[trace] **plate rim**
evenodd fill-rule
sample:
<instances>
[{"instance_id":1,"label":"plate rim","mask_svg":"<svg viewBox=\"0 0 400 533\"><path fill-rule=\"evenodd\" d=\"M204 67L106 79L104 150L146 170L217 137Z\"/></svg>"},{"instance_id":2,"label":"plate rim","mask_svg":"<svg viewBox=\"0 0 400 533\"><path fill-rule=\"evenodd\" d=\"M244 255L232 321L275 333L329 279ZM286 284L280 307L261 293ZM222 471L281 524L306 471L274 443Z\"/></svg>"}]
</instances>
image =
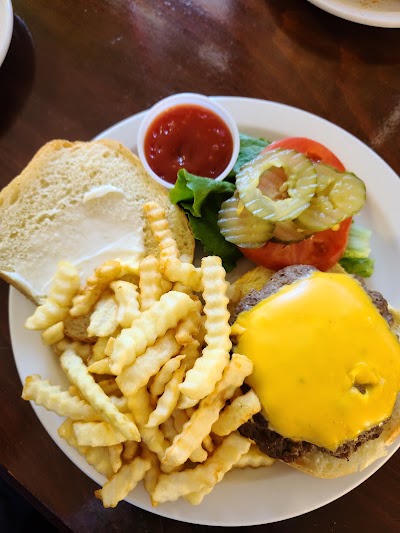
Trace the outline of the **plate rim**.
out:
<instances>
[{"instance_id":1,"label":"plate rim","mask_svg":"<svg viewBox=\"0 0 400 533\"><path fill-rule=\"evenodd\" d=\"M331 1L327 0L307 0L317 7L331 14L343 19L360 24L369 26L385 28L400 28L400 12L392 11L380 11L359 6L358 8L349 6L346 10L346 5L343 4L342 0L335 0Z\"/></svg>"},{"instance_id":2,"label":"plate rim","mask_svg":"<svg viewBox=\"0 0 400 533\"><path fill-rule=\"evenodd\" d=\"M364 482L384 464L396 451L400 445L399 441L391 446L387 455L377 461L366 470L362 472L360 478L353 483L349 483L347 487L335 494L324 499L320 504L312 506L300 512L288 513L278 519L258 518L250 520L233 523L226 520L212 520L201 517L201 512L195 520L170 512L169 508L161 506L154 508L126 499L131 504L157 515L189 523L202 525L231 527L250 526L272 523L300 516L329 504L353 490ZM394 174L393 169L377 154L356 137L342 128L324 118L304 110L289 105L256 98L228 96L218 96L214 97L222 102L236 102L242 104L248 101L255 104L261 103L267 107L271 105L279 110L294 111L306 115L323 122L328 126L354 139L368 149L370 154L372 154ZM105 479L89 465L84 469L76 462L77 452L62 441L60 443L48 430L42 419L41 408L30 402L37 416L48 434L68 458L85 474L97 483L102 483ZM116 123L97 135L96 140L110 136L112 131L119 128L129 128L132 121L139 121L146 111L142 111ZM11 326L14 320L10 313L21 294L11 286L9 294L10 330L14 355L15 332ZM19 363L15 355L14 359L21 382L23 374L20 369Z\"/></svg>"}]
</instances>

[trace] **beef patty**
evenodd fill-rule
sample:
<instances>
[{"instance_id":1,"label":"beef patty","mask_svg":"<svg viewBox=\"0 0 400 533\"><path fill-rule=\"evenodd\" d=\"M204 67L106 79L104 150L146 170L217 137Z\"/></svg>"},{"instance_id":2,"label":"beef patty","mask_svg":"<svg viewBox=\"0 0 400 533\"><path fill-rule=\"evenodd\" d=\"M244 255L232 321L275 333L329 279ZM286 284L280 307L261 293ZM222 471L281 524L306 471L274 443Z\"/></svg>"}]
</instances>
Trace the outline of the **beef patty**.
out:
<instances>
[{"instance_id":1,"label":"beef patty","mask_svg":"<svg viewBox=\"0 0 400 533\"><path fill-rule=\"evenodd\" d=\"M239 428L239 432L244 436L253 440L261 451L273 458L282 460L286 462L292 462L313 449L319 449L336 457L346 459L365 442L379 437L383 430L384 422L360 434L357 439L344 443L333 452L304 441L297 442L282 436L269 428L268 423L263 414L259 413ZM276 272L261 290L251 290L238 304L231 318L232 324L241 312L249 310L267 297L278 291L282 287L307 276L318 269L311 266L301 265L293 265ZM356 278L359 282L385 320L391 325L394 320L389 310L387 301L379 292L369 290L362 279Z\"/></svg>"}]
</instances>

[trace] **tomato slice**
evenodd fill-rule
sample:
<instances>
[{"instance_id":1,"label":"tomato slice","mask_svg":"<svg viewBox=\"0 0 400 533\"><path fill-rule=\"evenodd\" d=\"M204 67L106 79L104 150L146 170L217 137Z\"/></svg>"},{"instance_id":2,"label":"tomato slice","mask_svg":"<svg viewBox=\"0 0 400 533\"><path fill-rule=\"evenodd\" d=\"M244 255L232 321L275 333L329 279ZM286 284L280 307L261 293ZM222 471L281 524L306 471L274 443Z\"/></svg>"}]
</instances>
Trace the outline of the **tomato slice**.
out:
<instances>
[{"instance_id":1,"label":"tomato slice","mask_svg":"<svg viewBox=\"0 0 400 533\"><path fill-rule=\"evenodd\" d=\"M347 245L347 241L352 219L349 218L340 223L337 231L330 229L314 234L313 236L298 243L286 244L267 242L262 248L247 249L241 248L243 255L253 262L257 264L273 270L278 270L290 265L299 264L313 265L320 270L325 271L333 267L342 256Z\"/></svg>"},{"instance_id":2,"label":"tomato slice","mask_svg":"<svg viewBox=\"0 0 400 533\"><path fill-rule=\"evenodd\" d=\"M343 254L347 244L352 219L348 218L339 224L337 229L329 229L318 233L298 243L284 244L268 241L263 247L251 249L240 248L243 255L256 264L275 270L296 264L305 264L314 266L323 271L328 270L336 264ZM298 137L291 137L271 143L263 152L279 148L295 150L304 154L311 159L332 166L342 172L345 168L339 159L327 148L321 144L310 139Z\"/></svg>"},{"instance_id":3,"label":"tomato slice","mask_svg":"<svg viewBox=\"0 0 400 533\"><path fill-rule=\"evenodd\" d=\"M297 137L290 137L273 142L264 149L262 153L279 148L295 150L302 153L312 160L320 162L331 166L344 173L345 168L341 161L327 148L319 142L307 138Z\"/></svg>"}]
</instances>

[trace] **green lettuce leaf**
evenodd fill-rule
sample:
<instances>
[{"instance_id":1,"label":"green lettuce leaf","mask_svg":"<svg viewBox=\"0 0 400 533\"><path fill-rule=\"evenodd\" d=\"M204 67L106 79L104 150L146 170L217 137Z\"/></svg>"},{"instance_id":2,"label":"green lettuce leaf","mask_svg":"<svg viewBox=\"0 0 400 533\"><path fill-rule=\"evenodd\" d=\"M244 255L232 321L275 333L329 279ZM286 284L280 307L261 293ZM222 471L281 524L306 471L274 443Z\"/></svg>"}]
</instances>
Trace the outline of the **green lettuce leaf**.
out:
<instances>
[{"instance_id":1,"label":"green lettuce leaf","mask_svg":"<svg viewBox=\"0 0 400 533\"><path fill-rule=\"evenodd\" d=\"M348 273L355 274L364 277L369 277L373 274L374 268L374 260L369 257L371 251L370 244L370 239L372 232L368 229L353 221L350 230L347 247L339 263Z\"/></svg>"},{"instance_id":2,"label":"green lettuce leaf","mask_svg":"<svg viewBox=\"0 0 400 533\"><path fill-rule=\"evenodd\" d=\"M343 258L338 262L348 273L357 275L363 277L369 277L373 274L374 270L374 260L370 258Z\"/></svg>"},{"instance_id":3,"label":"green lettuce leaf","mask_svg":"<svg viewBox=\"0 0 400 533\"><path fill-rule=\"evenodd\" d=\"M238 248L233 244L229 242L221 235L217 222L219 207L218 210L214 209L206 209L201 217L195 217L188 212L189 221L193 231L195 238L201 242L207 255L216 255L221 257L223 266L228 273L235 268L237 261L242 255Z\"/></svg>"},{"instance_id":4,"label":"green lettuce leaf","mask_svg":"<svg viewBox=\"0 0 400 533\"><path fill-rule=\"evenodd\" d=\"M222 197L221 202L233 195L235 189L235 185L227 181L216 181L212 179L197 176L190 173L183 169L178 171L176 184L170 191L169 196L172 203L180 205L184 210L189 212L195 217L201 217L204 202L209 199L210 195L213 196L217 195Z\"/></svg>"},{"instance_id":5,"label":"green lettuce leaf","mask_svg":"<svg viewBox=\"0 0 400 533\"><path fill-rule=\"evenodd\" d=\"M217 224L218 212L223 201L234 194L235 185L227 181L219 181L194 175L183 169L178 172L178 177L174 187L170 191L169 196L172 203L177 204L182 208L188 217L195 238L201 242L207 254L220 256L224 267L227 272L231 271L236 266L236 262L242 255L236 246L224 239Z\"/></svg>"},{"instance_id":6,"label":"green lettuce leaf","mask_svg":"<svg viewBox=\"0 0 400 533\"><path fill-rule=\"evenodd\" d=\"M270 143L266 140L262 138L257 138L240 133L240 148L237 160L232 170L229 174L229 177L235 177L238 172L243 165L258 156L261 151Z\"/></svg>"}]
</instances>

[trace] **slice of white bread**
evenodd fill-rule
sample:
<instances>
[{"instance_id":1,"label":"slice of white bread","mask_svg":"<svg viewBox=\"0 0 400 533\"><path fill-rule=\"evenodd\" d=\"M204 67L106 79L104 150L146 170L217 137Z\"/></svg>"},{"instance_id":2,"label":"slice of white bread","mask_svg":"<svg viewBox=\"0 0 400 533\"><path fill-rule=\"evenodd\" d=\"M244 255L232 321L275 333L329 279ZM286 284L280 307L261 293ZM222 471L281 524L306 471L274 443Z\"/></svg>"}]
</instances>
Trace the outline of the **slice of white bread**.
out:
<instances>
[{"instance_id":1,"label":"slice of white bread","mask_svg":"<svg viewBox=\"0 0 400 533\"><path fill-rule=\"evenodd\" d=\"M143 242L147 254L158 254L158 247L143 214L142 206L149 201L155 201L165 208L170 226L182 255L190 262L194 257L194 238L185 216L181 210L170 203L167 190L156 182L147 174L138 158L128 149L116 141L106 140L86 142L70 142L63 140L54 140L43 146L34 156L23 172L0 192L0 276L36 303L42 302L59 260L65 260L77 265L84 278L105 260L119 258L126 261L144 251Z\"/></svg>"},{"instance_id":2,"label":"slice of white bread","mask_svg":"<svg viewBox=\"0 0 400 533\"><path fill-rule=\"evenodd\" d=\"M378 438L365 442L354 452L350 455L348 460L335 457L318 449L314 449L306 453L295 461L287 464L307 474L321 478L334 478L343 476L363 470L378 459L387 455L388 448L400 434L400 394L399 394L390 419L385 423L383 431ZM235 305L252 289L259 290L269 281L274 271L261 267L256 267L245 274L234 283L232 292L235 296ZM392 329L399 339L400 333L400 312L389 306L394 319ZM331 268L331 272L346 273L338 264Z\"/></svg>"}]
</instances>

